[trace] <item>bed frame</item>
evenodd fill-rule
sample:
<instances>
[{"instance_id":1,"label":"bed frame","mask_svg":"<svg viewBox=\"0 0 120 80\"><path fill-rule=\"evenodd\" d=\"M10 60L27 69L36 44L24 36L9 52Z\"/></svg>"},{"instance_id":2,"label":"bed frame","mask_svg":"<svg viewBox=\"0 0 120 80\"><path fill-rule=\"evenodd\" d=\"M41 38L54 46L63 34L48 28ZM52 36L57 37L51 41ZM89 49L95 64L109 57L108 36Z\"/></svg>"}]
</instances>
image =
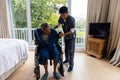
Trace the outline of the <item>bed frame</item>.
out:
<instances>
[{"instance_id":1,"label":"bed frame","mask_svg":"<svg viewBox=\"0 0 120 80\"><path fill-rule=\"evenodd\" d=\"M23 64L24 64L27 59L27 56L26 58L22 60L16 65L12 68L0 76L0 80L7 80L8 77L17 69Z\"/></svg>"}]
</instances>

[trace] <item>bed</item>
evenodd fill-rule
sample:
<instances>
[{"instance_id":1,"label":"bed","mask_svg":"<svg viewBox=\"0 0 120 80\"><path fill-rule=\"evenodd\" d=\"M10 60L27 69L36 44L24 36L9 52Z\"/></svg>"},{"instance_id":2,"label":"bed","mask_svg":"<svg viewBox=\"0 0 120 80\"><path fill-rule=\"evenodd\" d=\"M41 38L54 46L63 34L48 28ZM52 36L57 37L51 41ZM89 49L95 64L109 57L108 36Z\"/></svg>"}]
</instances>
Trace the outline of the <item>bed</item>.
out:
<instances>
[{"instance_id":1,"label":"bed","mask_svg":"<svg viewBox=\"0 0 120 80\"><path fill-rule=\"evenodd\" d=\"M29 53L28 50L28 46L27 42L23 40L11 39L4 39L0 38L0 80L4 80L13 72L21 65L27 60L29 54L27 53Z\"/></svg>"}]
</instances>

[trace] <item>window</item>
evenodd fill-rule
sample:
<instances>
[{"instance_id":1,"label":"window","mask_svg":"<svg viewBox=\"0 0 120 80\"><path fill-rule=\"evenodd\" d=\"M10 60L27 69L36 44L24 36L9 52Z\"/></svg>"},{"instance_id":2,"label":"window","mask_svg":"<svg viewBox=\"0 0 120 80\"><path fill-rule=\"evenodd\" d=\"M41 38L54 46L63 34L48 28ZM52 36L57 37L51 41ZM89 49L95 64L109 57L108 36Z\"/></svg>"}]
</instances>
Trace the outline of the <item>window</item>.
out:
<instances>
[{"instance_id":1,"label":"window","mask_svg":"<svg viewBox=\"0 0 120 80\"><path fill-rule=\"evenodd\" d=\"M85 45L85 33L86 29L85 31L86 27L86 23L87 11L87 0L72 0L71 9L71 15L75 18L76 22L76 46L80 47L78 46L82 47L80 46L84 47Z\"/></svg>"}]
</instances>

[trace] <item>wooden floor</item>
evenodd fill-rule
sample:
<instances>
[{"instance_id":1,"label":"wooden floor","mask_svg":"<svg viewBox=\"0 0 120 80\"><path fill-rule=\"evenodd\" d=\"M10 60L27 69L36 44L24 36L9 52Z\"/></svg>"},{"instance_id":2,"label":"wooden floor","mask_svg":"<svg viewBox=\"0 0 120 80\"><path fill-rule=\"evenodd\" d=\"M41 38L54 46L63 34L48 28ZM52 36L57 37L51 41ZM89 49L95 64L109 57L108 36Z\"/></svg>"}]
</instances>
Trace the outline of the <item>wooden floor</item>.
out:
<instances>
[{"instance_id":1,"label":"wooden floor","mask_svg":"<svg viewBox=\"0 0 120 80\"><path fill-rule=\"evenodd\" d=\"M95 58L85 55L87 54L80 53L76 53L75 56L75 64L73 72L69 73L67 71L68 65L65 65L65 70L66 68L65 75L65 76L60 79L62 80L120 80L120 68L116 67L113 66L106 61L102 60L99 60ZM30 52L30 55L26 63L24 64L11 75L7 80L35 80L35 77L33 72L34 66L34 52ZM52 73L54 72L52 71L53 69L51 65L49 68L49 75L48 80L55 80ZM44 69L41 65L41 75L45 74L44 73Z\"/></svg>"}]
</instances>

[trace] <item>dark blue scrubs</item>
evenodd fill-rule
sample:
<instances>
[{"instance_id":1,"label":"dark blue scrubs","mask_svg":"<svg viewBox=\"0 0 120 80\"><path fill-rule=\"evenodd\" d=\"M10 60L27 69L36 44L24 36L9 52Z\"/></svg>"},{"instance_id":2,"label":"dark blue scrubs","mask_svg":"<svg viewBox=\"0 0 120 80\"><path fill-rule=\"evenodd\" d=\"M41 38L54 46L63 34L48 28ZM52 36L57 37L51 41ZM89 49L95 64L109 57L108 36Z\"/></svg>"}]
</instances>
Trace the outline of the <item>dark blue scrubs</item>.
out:
<instances>
[{"instance_id":1,"label":"dark blue scrubs","mask_svg":"<svg viewBox=\"0 0 120 80\"><path fill-rule=\"evenodd\" d=\"M45 42L42 38L42 33L41 29L36 29L35 32L35 39L38 43L39 41L39 47L38 45L39 49L38 47L39 51L39 62L41 65L45 65L45 63L46 63L48 59L56 59L56 62L58 62L58 51L55 43L58 37L57 32L53 29L51 29L51 31L49 35L48 43Z\"/></svg>"},{"instance_id":2,"label":"dark blue scrubs","mask_svg":"<svg viewBox=\"0 0 120 80\"><path fill-rule=\"evenodd\" d=\"M75 43L76 31L72 32L74 33L68 35L64 37L65 45L65 55L66 61L68 61L70 65L74 65L74 57L75 47ZM60 17L58 21L59 24L62 24L62 28L64 32L64 33L68 32L73 28L75 28L75 19L71 16L69 15L67 19L65 20L64 20Z\"/></svg>"}]
</instances>

